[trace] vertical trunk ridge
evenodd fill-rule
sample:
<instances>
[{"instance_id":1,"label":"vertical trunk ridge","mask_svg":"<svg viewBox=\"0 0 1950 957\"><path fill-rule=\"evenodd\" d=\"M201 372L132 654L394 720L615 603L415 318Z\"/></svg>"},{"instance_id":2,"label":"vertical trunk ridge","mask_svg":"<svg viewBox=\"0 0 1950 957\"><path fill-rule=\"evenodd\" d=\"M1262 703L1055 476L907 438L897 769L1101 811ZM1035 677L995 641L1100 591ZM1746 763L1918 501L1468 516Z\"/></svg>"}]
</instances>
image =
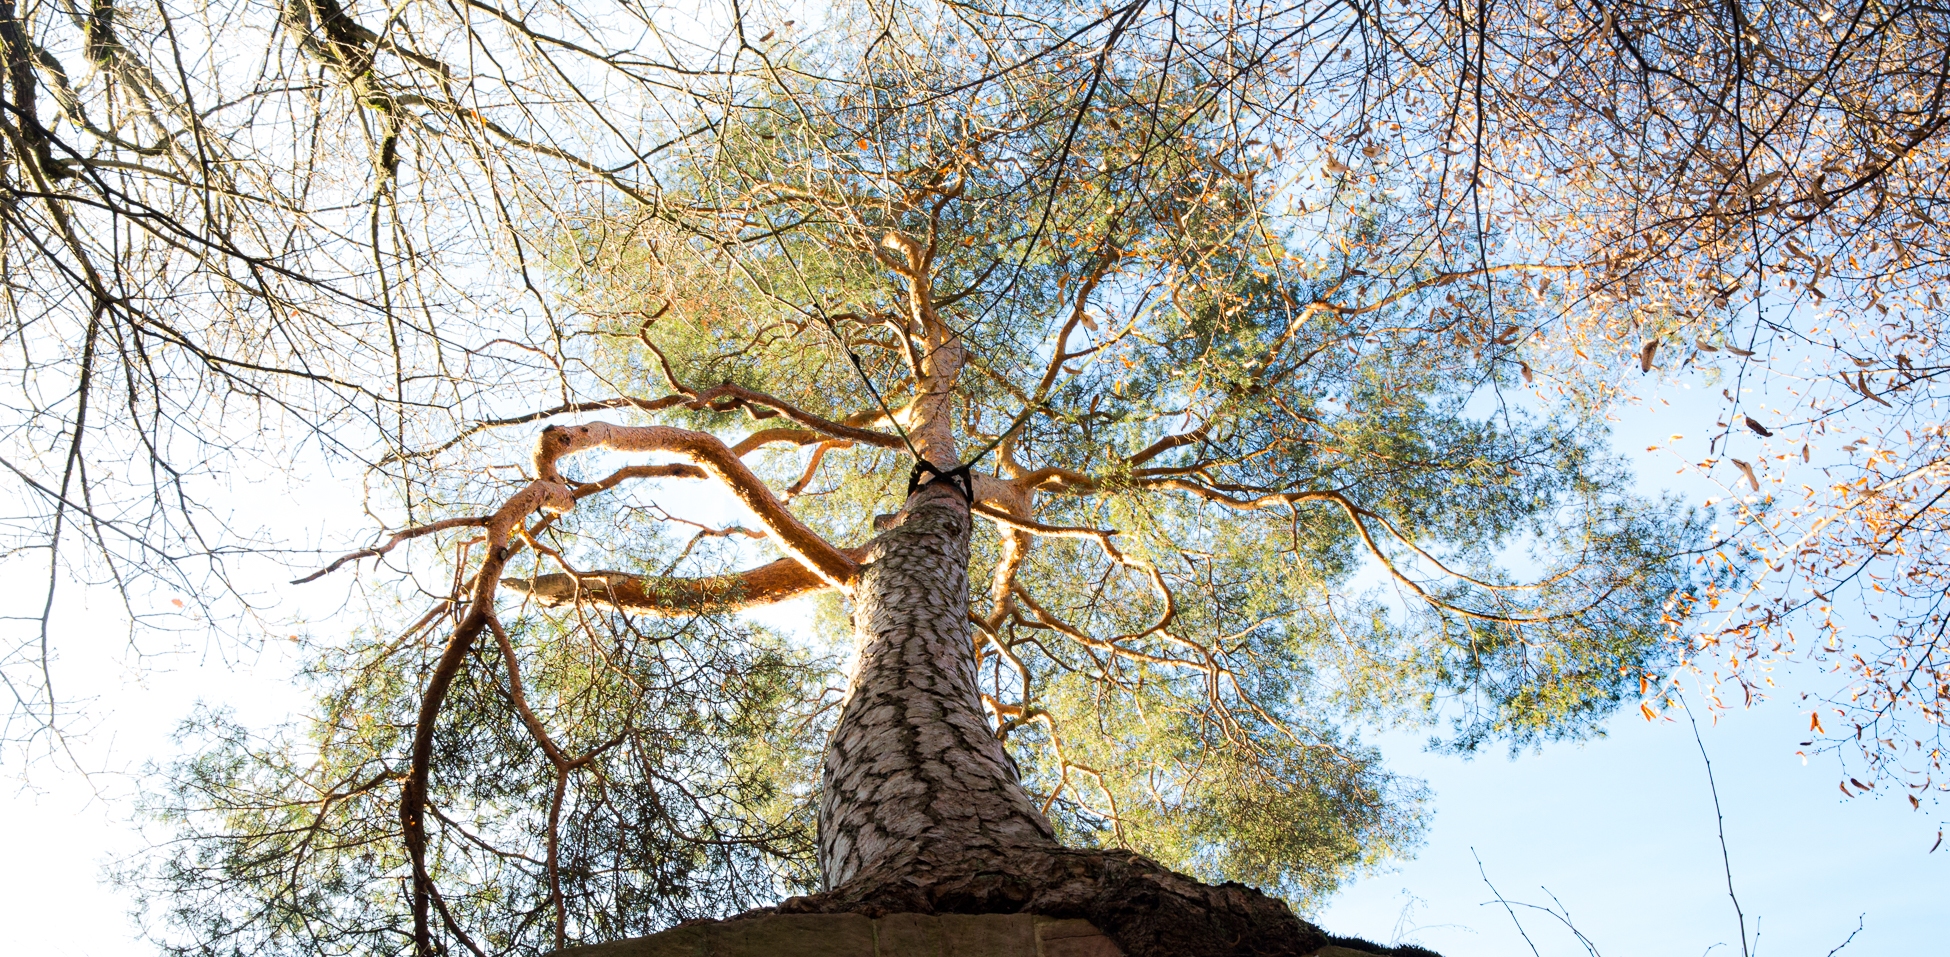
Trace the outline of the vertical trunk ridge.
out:
<instances>
[{"instance_id":1,"label":"vertical trunk ridge","mask_svg":"<svg viewBox=\"0 0 1950 957\"><path fill-rule=\"evenodd\" d=\"M937 481L911 495L900 522L870 545L854 593L859 662L825 759L819 819L819 863L827 890L751 914L857 913L877 919L892 914L1030 914L1089 920L1130 957L1297 957L1316 954L1329 940L1317 928L1297 919L1284 902L1239 884L1208 885L1123 849L1061 848L1048 822L1021 787L1018 770L990 729L980 698L968 606L969 510L958 492Z\"/></svg>"},{"instance_id":2,"label":"vertical trunk ridge","mask_svg":"<svg viewBox=\"0 0 1950 957\"><path fill-rule=\"evenodd\" d=\"M921 487L909 501L904 520L875 542L856 586L854 619L860 659L824 764L819 822L819 860L826 887L834 889L858 877L977 861L1004 863L1017 851L1055 847L1053 829L1021 787L1018 769L990 728L981 704L967 603L970 514L958 494L939 483Z\"/></svg>"}]
</instances>

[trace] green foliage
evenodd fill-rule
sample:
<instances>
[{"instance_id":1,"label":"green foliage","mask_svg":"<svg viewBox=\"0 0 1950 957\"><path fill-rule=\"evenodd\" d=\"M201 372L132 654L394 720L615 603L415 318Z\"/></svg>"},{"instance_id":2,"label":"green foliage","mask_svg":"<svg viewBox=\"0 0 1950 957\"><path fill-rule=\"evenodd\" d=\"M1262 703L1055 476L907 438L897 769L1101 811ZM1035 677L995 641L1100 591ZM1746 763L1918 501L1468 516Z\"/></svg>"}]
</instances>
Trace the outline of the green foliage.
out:
<instances>
[{"instance_id":1,"label":"green foliage","mask_svg":"<svg viewBox=\"0 0 1950 957\"><path fill-rule=\"evenodd\" d=\"M1237 880L1283 895L1305 910L1318 906L1346 875L1404 854L1420 841L1425 791L1386 772L1376 751L1336 736L1330 728L1242 715L1225 724L1214 720L1200 688L1166 670L1142 668L1126 688L1072 674L1052 682L1039 704L1050 714L1050 723L1025 729L1016 751L1037 757L1026 778L1032 789L1056 796L1049 807L1067 842L1132 848L1172 867L1215 881Z\"/></svg>"},{"instance_id":2,"label":"green foliage","mask_svg":"<svg viewBox=\"0 0 1950 957\"><path fill-rule=\"evenodd\" d=\"M1663 603L1690 587L1685 556L1702 529L1670 502L1638 496L1589 409L1549 410L1523 391L1496 330L1525 319L1521 304L1484 309L1481 291L1367 252L1399 243L1409 218L1381 199L1344 203L1302 220L1271 214L1273 167L1186 99L1159 98L1152 78L1114 74L1058 166L1061 70L1015 88L1053 99L1031 104L989 87L964 94L959 112L869 108L815 85L768 90L755 119L729 124L682 185L698 207L746 210L733 224L585 223L578 301L615 333L594 357L614 379L651 394L663 388L664 362L688 388L737 381L828 420L867 423L911 400L918 388L902 330L914 293L884 257L887 232L925 238L938 308L971 355L953 396L959 433L1006 479L1060 470L1035 496L1034 518L1044 524L1116 530L1121 562L1088 537L1038 538L1004 594L993 591L1007 533L984 526L971 570L977 616L985 616L985 689L1028 777L1074 839L1131 846L1211 878L1249 880L1307 902L1417 842L1423 795L1340 728L1350 720L1446 727L1436 745L1465 750L1591 734L1646 671L1669 661ZM896 505L909 458L883 448L834 446L794 505L836 542L864 542L872 515ZM797 484L814 461L796 449L762 460L774 488ZM741 416L701 409L687 421L734 439ZM1141 453L1168 435L1185 441L1154 456Z\"/></svg>"},{"instance_id":3,"label":"green foliage","mask_svg":"<svg viewBox=\"0 0 1950 957\"><path fill-rule=\"evenodd\" d=\"M552 949L559 887L563 938L572 943L646 934L684 919L735 913L814 883L807 804L823 732L816 679L828 669L761 629L713 621L601 623L607 642L543 618L523 618L509 632L531 707L553 729L556 746L587 762L559 779L512 705L503 652L483 648L440 720L432 809L444 826L429 855L452 920L490 953ZM120 878L145 894L154 936L169 952L192 954L363 954L396 950L411 938L397 802L404 740L410 734L420 696L413 681L430 649L424 632L394 641L362 641L323 656L309 674L319 696L310 718L267 736L255 735L221 712L199 712L178 733L187 756L152 773L159 787L144 800L144 812L175 837L159 854Z\"/></svg>"}]
</instances>

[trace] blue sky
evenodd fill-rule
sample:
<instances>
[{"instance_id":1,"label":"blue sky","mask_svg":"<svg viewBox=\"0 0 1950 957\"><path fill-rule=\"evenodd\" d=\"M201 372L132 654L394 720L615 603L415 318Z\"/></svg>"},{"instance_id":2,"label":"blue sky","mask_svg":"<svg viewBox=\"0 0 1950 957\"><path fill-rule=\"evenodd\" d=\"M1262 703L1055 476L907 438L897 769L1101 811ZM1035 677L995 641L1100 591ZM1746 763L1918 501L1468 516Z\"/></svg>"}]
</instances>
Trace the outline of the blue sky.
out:
<instances>
[{"instance_id":1,"label":"blue sky","mask_svg":"<svg viewBox=\"0 0 1950 957\"><path fill-rule=\"evenodd\" d=\"M1477 864L1507 900L1562 908L1604 957L1690 957L1739 955L1736 916L1728 895L1705 768L1682 713L1678 722L1650 724L1630 713L1613 719L1604 738L1580 744L1558 744L1512 759L1498 753L1468 760L1416 751L1410 739L1384 742L1397 770L1426 778L1435 792L1436 811L1428 842L1412 862L1354 883L1315 917L1328 930L1388 942L1417 942L1449 957L1519 957L1529 952L1509 913L1496 904ZM1941 805L1914 811L1899 795L1845 799L1839 791L1836 765L1817 757L1805 765L1794 753L1806 720L1782 703L1700 723L1725 812L1728 855L1749 935L1760 931L1758 952L1773 957L1822 957L1846 939L1861 917L1863 930L1842 954L1941 954L1950 935L1950 849L1929 853L1944 816ZM1513 907L1539 952L1547 957L1588 953L1557 920L1539 911Z\"/></svg>"},{"instance_id":2,"label":"blue sky","mask_svg":"<svg viewBox=\"0 0 1950 957\"><path fill-rule=\"evenodd\" d=\"M1776 667L1774 697L1755 708L1713 715L1692 695L1699 742L1679 709L1652 723L1629 709L1611 719L1602 738L1554 745L1513 757L1502 751L1467 759L1423 751L1412 734L1375 737L1397 771L1426 779L1434 792L1435 817L1427 842L1412 861L1354 882L1314 917L1327 929L1387 943L1419 943L1449 957L1593 955L1565 924L1542 910L1499 904L1485 877L1507 901L1557 909L1602 957L1728 957L1741 954L1738 918L1728 892L1728 864L1754 956L1824 957L1861 929L1839 954L1950 953L1950 840L1931 853L1950 813L1939 797L1916 809L1886 786L1867 796L1847 799L1837 785L1846 775L1834 757L1797 755L1808 728L1798 691L1833 688L1833 677L1805 664ZM1724 409L1718 388L1691 381L1647 381L1646 399L1618 411L1614 446L1632 460L1644 488L1667 488L1693 504L1727 496L1729 489L1681 463L1702 458L1714 422ZM1711 761L1725 819L1726 857L1722 853L1702 747ZM1745 390L1745 410L1762 416L1787 397ZM1813 481L1824 458L1817 439L1814 463L1793 479ZM1839 431L1825 443L1837 447L1856 433Z\"/></svg>"}]
</instances>

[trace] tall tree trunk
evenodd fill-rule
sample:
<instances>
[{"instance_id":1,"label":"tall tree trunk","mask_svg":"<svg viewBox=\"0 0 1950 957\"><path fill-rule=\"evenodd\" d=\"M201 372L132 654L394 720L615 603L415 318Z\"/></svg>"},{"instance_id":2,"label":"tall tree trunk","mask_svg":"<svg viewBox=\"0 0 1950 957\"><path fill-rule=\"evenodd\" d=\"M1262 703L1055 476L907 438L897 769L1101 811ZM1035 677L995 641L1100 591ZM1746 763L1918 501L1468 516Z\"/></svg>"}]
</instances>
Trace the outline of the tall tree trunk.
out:
<instances>
[{"instance_id":1,"label":"tall tree trunk","mask_svg":"<svg viewBox=\"0 0 1950 957\"><path fill-rule=\"evenodd\" d=\"M1064 848L1021 785L1017 768L991 730L980 700L967 603L970 515L966 502L945 482L935 482L912 495L894 527L875 540L853 594L860 660L825 760L819 820L819 860L826 891L784 902L775 910L787 913L1029 913L1090 920L1132 957L1295 957L1313 953L1328 942L1319 929L1297 919L1283 902L1236 883L1210 886L1124 850Z\"/></svg>"},{"instance_id":2,"label":"tall tree trunk","mask_svg":"<svg viewBox=\"0 0 1950 957\"><path fill-rule=\"evenodd\" d=\"M981 860L1002 865L1025 850L1055 847L1053 829L1021 787L1018 769L990 728L980 700L968 606L967 570L971 519L966 503L943 481L921 487L909 501L900 524L882 535L868 555L856 588L854 618L860 658L824 765L819 824L819 863L827 888L836 888L857 877L940 865L944 854L963 864Z\"/></svg>"}]
</instances>

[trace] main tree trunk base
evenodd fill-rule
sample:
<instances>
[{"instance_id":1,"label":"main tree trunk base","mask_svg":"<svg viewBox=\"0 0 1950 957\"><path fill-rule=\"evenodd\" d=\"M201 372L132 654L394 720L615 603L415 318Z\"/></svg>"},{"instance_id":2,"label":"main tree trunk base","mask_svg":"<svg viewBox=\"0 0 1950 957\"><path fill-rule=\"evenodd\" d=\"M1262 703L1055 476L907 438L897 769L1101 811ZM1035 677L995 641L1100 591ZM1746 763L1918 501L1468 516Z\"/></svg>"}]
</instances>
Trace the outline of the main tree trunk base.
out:
<instances>
[{"instance_id":1,"label":"main tree trunk base","mask_svg":"<svg viewBox=\"0 0 1950 957\"><path fill-rule=\"evenodd\" d=\"M1375 957L1437 957L1420 947L1387 948L1354 938L1336 938L1297 918L1284 903L1240 884L1206 885L1130 852L1055 848L1020 854L1005 867L957 866L923 869L911 864L899 876L867 874L831 892L797 898L721 921L697 920L649 937L565 949L554 957L1209 957Z\"/></svg>"},{"instance_id":2,"label":"main tree trunk base","mask_svg":"<svg viewBox=\"0 0 1950 957\"><path fill-rule=\"evenodd\" d=\"M1085 921L1042 918L1031 915L942 915L896 914L873 920L859 914L785 914L767 913L717 921L696 921L657 935L561 951L554 957L1123 957L1113 942Z\"/></svg>"},{"instance_id":3,"label":"main tree trunk base","mask_svg":"<svg viewBox=\"0 0 1950 957\"><path fill-rule=\"evenodd\" d=\"M848 913L874 918L895 914L1027 914L1056 919L1081 919L1101 929L1127 957L1305 957L1328 947L1331 939L1316 927L1297 918L1283 902L1240 884L1207 885L1128 851L1051 848L1014 852L1006 861L952 862L932 866L912 861L897 869L874 869L829 892L786 900L775 909L779 914Z\"/></svg>"},{"instance_id":4,"label":"main tree trunk base","mask_svg":"<svg viewBox=\"0 0 1950 957\"><path fill-rule=\"evenodd\" d=\"M553 957L1126 957L1114 942L1087 921L1054 919L1025 914L949 915L896 914L874 920L855 914L780 914L767 912L724 921L698 920L656 935L564 949ZM1312 957L1436 957L1419 947L1387 948L1352 939L1337 939Z\"/></svg>"}]
</instances>

